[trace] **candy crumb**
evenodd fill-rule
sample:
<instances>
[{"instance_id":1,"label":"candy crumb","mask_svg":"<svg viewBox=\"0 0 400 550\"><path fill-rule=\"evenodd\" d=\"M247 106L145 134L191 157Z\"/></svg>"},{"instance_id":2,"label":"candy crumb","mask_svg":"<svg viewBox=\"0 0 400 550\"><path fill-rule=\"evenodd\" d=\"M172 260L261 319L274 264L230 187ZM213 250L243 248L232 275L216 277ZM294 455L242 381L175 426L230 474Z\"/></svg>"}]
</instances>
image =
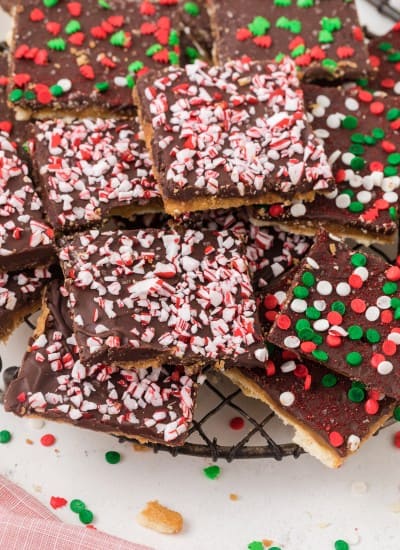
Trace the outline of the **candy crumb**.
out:
<instances>
[{"instance_id":1,"label":"candy crumb","mask_svg":"<svg viewBox=\"0 0 400 550\"><path fill-rule=\"evenodd\" d=\"M203 471L205 475L208 479L214 480L218 478L219 477L221 472L221 468L220 467L216 465L212 465L203 469Z\"/></svg>"},{"instance_id":2,"label":"candy crumb","mask_svg":"<svg viewBox=\"0 0 400 550\"><path fill-rule=\"evenodd\" d=\"M181 514L162 505L157 501L152 501L147 503L145 508L138 514L137 519L138 523L144 527L165 534L175 534L181 532L183 525L183 519Z\"/></svg>"},{"instance_id":3,"label":"candy crumb","mask_svg":"<svg viewBox=\"0 0 400 550\"><path fill-rule=\"evenodd\" d=\"M231 501L235 501L239 500L239 496L237 494L233 493L232 492L229 496L229 498Z\"/></svg>"}]
</instances>

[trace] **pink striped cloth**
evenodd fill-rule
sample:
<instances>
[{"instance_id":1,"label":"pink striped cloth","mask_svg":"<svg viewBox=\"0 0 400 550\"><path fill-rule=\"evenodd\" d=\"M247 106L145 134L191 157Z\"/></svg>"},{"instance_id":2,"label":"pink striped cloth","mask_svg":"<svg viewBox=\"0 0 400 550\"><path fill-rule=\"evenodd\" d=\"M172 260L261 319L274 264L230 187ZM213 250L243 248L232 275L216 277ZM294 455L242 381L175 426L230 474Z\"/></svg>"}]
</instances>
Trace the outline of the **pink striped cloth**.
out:
<instances>
[{"instance_id":1,"label":"pink striped cloth","mask_svg":"<svg viewBox=\"0 0 400 550\"><path fill-rule=\"evenodd\" d=\"M0 475L0 549L5 550L134 550L150 550L149 548L122 540L99 531L79 526L68 525L62 522L44 506L29 494Z\"/></svg>"}]
</instances>

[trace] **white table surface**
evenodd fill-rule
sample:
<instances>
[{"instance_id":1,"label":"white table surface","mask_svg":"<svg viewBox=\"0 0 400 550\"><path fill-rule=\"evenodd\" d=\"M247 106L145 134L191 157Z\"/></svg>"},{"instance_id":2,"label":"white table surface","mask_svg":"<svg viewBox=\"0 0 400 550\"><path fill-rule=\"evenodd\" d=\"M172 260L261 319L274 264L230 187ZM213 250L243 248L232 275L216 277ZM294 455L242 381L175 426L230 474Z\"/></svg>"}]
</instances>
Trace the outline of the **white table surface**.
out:
<instances>
[{"instance_id":1,"label":"white table surface","mask_svg":"<svg viewBox=\"0 0 400 550\"><path fill-rule=\"evenodd\" d=\"M48 422L41 430L35 429L30 421L6 414L0 405L0 430L9 429L14 437L9 444L0 446L0 472L48 505L51 496L83 499L95 515L94 526L109 533L162 550L245 549L250 541L269 539L284 550L331 550L336 539L344 539L359 550L400 550L400 451L392 445L393 435L400 425L386 429L373 439L340 470L331 471L306 454L296 460L288 458L279 463L273 460L239 460L232 463L220 462L222 473L216 481L207 480L201 470L212 461L187 457L173 458L164 453L136 452L129 443L120 444L112 437ZM147 501L155 499L183 514L185 522L184 530L180 535L166 536L149 531L136 524L135 516ZM19 363L30 332L25 325L13 335L6 347L0 345L3 368ZM363 22L368 22L375 31L385 32L392 23L377 15L372 8L360 0L359 5ZM103 457L107 450L119 450L123 460L117 465L109 465ZM56 445L47 449L38 442L44 433L54 433L58 439ZM78 523L77 518L67 507L56 512L65 522ZM8 19L1 14L0 25L3 36L7 31ZM277 423L281 438L289 441L290 429L280 428ZM227 413L225 423L219 427L229 433ZM238 501L229 500L230 492L238 495ZM25 443L29 438L34 444Z\"/></svg>"}]
</instances>

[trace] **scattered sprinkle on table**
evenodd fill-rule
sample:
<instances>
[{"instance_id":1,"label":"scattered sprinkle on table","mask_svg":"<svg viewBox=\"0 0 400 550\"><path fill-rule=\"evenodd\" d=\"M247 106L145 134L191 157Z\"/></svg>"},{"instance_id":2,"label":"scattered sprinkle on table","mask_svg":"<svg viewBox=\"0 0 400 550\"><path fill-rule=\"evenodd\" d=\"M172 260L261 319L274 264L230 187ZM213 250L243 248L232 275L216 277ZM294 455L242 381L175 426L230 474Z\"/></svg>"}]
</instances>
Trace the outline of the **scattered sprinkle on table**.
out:
<instances>
[{"instance_id":1,"label":"scattered sprinkle on table","mask_svg":"<svg viewBox=\"0 0 400 550\"><path fill-rule=\"evenodd\" d=\"M349 550L349 544L345 541L341 539L339 539L335 541L334 546L335 550Z\"/></svg>"},{"instance_id":2,"label":"scattered sprinkle on table","mask_svg":"<svg viewBox=\"0 0 400 550\"><path fill-rule=\"evenodd\" d=\"M205 475L208 479L214 480L218 478L219 477L221 472L221 468L220 467L216 465L212 465L203 469L203 471Z\"/></svg>"},{"instance_id":3,"label":"scattered sprinkle on table","mask_svg":"<svg viewBox=\"0 0 400 550\"><path fill-rule=\"evenodd\" d=\"M40 442L43 446L48 447L53 446L56 440L56 439L54 435L50 434L46 434L41 437Z\"/></svg>"},{"instance_id":4,"label":"scattered sprinkle on table","mask_svg":"<svg viewBox=\"0 0 400 550\"><path fill-rule=\"evenodd\" d=\"M73 512L78 513L87 508L84 502L78 499L73 499L70 504L70 508Z\"/></svg>"},{"instance_id":5,"label":"scattered sprinkle on table","mask_svg":"<svg viewBox=\"0 0 400 550\"><path fill-rule=\"evenodd\" d=\"M262 542L258 541L253 541L248 544L248 550L264 550L264 546Z\"/></svg>"},{"instance_id":6,"label":"scattered sprinkle on table","mask_svg":"<svg viewBox=\"0 0 400 550\"><path fill-rule=\"evenodd\" d=\"M235 501L239 500L239 496L237 494L233 493L232 492L229 496L229 498L231 501Z\"/></svg>"},{"instance_id":7,"label":"scattered sprinkle on table","mask_svg":"<svg viewBox=\"0 0 400 550\"><path fill-rule=\"evenodd\" d=\"M12 437L10 432L7 430L3 430L1 431L0 432L0 443L3 444L10 442L11 438Z\"/></svg>"},{"instance_id":8,"label":"scattered sprinkle on table","mask_svg":"<svg viewBox=\"0 0 400 550\"><path fill-rule=\"evenodd\" d=\"M393 439L394 445L398 448L400 448L400 431L397 431L394 435Z\"/></svg>"},{"instance_id":9,"label":"scattered sprinkle on table","mask_svg":"<svg viewBox=\"0 0 400 550\"><path fill-rule=\"evenodd\" d=\"M109 451L105 453L105 457L106 461L110 464L117 464L120 462L121 458L121 456L119 452L115 451Z\"/></svg>"},{"instance_id":10,"label":"scattered sprinkle on table","mask_svg":"<svg viewBox=\"0 0 400 550\"><path fill-rule=\"evenodd\" d=\"M245 422L244 424L244 419L241 417L235 417L230 420L230 428L234 430L239 430L243 429Z\"/></svg>"},{"instance_id":11,"label":"scattered sprinkle on table","mask_svg":"<svg viewBox=\"0 0 400 550\"><path fill-rule=\"evenodd\" d=\"M68 501L65 499L61 497L56 497L52 496L50 500L50 505L53 509L57 509L65 506L66 505Z\"/></svg>"},{"instance_id":12,"label":"scattered sprinkle on table","mask_svg":"<svg viewBox=\"0 0 400 550\"><path fill-rule=\"evenodd\" d=\"M93 519L93 514L90 510L86 509L79 511L79 518L82 523L86 525L92 523Z\"/></svg>"}]
</instances>

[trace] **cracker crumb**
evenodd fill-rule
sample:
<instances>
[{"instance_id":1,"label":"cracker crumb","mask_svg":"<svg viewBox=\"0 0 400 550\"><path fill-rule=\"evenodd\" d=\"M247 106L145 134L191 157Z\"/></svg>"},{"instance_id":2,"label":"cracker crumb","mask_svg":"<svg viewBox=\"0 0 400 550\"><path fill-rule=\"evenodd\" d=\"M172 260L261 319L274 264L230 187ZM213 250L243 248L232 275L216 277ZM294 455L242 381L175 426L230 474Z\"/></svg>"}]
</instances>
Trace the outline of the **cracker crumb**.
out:
<instances>
[{"instance_id":1,"label":"cracker crumb","mask_svg":"<svg viewBox=\"0 0 400 550\"><path fill-rule=\"evenodd\" d=\"M28 438L25 440L26 444L31 445L35 444L34 443L31 439Z\"/></svg>"},{"instance_id":2,"label":"cracker crumb","mask_svg":"<svg viewBox=\"0 0 400 550\"><path fill-rule=\"evenodd\" d=\"M269 539L264 539L263 538L262 543L266 548L268 548L273 545L273 540Z\"/></svg>"},{"instance_id":3,"label":"cracker crumb","mask_svg":"<svg viewBox=\"0 0 400 550\"><path fill-rule=\"evenodd\" d=\"M150 448L143 445L138 444L133 442L132 447L135 452L146 452L150 451Z\"/></svg>"},{"instance_id":4,"label":"cracker crumb","mask_svg":"<svg viewBox=\"0 0 400 550\"><path fill-rule=\"evenodd\" d=\"M152 501L147 503L145 508L137 515L137 520L140 525L158 532L166 534L175 534L180 532L183 527L183 519L180 513L169 509L160 504L158 501Z\"/></svg>"},{"instance_id":5,"label":"cracker crumb","mask_svg":"<svg viewBox=\"0 0 400 550\"><path fill-rule=\"evenodd\" d=\"M233 493L232 492L229 496L230 500L233 501L237 501L239 498L237 494Z\"/></svg>"}]
</instances>

